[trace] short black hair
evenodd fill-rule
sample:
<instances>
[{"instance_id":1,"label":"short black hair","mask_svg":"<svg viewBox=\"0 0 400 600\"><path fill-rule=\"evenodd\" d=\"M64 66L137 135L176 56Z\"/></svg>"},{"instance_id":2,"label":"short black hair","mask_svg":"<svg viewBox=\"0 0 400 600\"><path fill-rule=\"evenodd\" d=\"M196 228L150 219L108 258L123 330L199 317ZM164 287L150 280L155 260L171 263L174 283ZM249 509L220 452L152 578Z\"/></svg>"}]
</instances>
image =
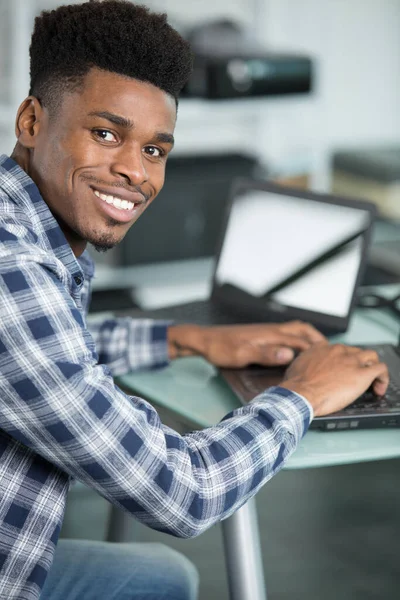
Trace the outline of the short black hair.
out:
<instances>
[{"instance_id":1,"label":"short black hair","mask_svg":"<svg viewBox=\"0 0 400 600\"><path fill-rule=\"evenodd\" d=\"M147 7L122 0L94 0L78 4L61 6L54 10L44 11L36 18L30 46L30 95L34 95L51 112L60 105L63 92L79 88L85 75L94 67L150 83L171 95L178 104L178 95L191 73L193 58L189 43L167 23L167 14L151 13Z\"/></svg>"}]
</instances>

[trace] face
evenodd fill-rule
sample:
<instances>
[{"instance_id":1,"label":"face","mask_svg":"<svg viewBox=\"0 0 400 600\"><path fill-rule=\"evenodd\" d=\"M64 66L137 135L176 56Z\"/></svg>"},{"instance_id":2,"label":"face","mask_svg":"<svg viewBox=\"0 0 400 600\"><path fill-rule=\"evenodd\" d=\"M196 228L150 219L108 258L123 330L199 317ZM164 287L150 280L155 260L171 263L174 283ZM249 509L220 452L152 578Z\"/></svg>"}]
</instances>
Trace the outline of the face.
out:
<instances>
[{"instance_id":1,"label":"face","mask_svg":"<svg viewBox=\"0 0 400 600\"><path fill-rule=\"evenodd\" d=\"M155 198L163 186L167 155L172 150L176 113L175 99L153 85L112 73L93 69L86 75L82 88L75 92L65 93L60 106L52 116L33 98L28 99L21 105L17 119L18 144L27 152L22 165L38 186L43 197L59 224L76 255L81 255L88 241L101 249L109 248L120 242L128 230Z\"/></svg>"}]
</instances>

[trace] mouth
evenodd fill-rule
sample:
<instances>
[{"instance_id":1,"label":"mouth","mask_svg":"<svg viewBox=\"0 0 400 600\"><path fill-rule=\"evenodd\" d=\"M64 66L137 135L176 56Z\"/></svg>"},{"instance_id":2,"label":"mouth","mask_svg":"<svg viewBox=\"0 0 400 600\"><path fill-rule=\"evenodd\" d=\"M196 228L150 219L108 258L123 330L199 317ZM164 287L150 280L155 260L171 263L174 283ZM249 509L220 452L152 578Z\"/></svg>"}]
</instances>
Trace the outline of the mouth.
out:
<instances>
[{"instance_id":1,"label":"mouth","mask_svg":"<svg viewBox=\"0 0 400 600\"><path fill-rule=\"evenodd\" d=\"M117 221L124 223L128 222L136 216L138 212L142 210L145 203L145 198L140 192L129 193L123 190L121 194L111 194L101 190L91 187L94 196L98 199L98 203L102 210L104 212L110 217Z\"/></svg>"}]
</instances>

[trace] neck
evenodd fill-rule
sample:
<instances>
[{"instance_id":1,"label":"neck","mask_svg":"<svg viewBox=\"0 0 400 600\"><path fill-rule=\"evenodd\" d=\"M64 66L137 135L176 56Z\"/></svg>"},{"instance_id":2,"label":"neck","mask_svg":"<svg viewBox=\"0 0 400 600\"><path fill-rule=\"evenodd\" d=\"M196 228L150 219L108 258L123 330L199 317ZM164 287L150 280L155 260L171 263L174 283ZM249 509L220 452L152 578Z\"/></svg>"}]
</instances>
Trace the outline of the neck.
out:
<instances>
[{"instance_id":1,"label":"neck","mask_svg":"<svg viewBox=\"0 0 400 600\"><path fill-rule=\"evenodd\" d=\"M31 177L30 162L30 156L29 149L23 147L17 142L11 155L11 158Z\"/></svg>"}]
</instances>

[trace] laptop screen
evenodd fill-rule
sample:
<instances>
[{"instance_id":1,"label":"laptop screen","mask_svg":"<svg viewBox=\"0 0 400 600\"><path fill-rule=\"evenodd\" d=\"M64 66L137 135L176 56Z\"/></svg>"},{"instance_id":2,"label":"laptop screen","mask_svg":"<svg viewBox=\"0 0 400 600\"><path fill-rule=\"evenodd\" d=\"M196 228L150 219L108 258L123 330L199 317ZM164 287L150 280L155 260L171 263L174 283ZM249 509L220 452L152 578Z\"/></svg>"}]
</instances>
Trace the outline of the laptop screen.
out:
<instances>
[{"instance_id":1,"label":"laptop screen","mask_svg":"<svg viewBox=\"0 0 400 600\"><path fill-rule=\"evenodd\" d=\"M349 312L363 253L363 237L371 222L371 212L361 205L350 206L293 195L287 189L284 194L265 190L251 189L243 192L233 200L215 275L215 284L220 285L228 284L258 299L273 300L279 304L344 318Z\"/></svg>"}]
</instances>

